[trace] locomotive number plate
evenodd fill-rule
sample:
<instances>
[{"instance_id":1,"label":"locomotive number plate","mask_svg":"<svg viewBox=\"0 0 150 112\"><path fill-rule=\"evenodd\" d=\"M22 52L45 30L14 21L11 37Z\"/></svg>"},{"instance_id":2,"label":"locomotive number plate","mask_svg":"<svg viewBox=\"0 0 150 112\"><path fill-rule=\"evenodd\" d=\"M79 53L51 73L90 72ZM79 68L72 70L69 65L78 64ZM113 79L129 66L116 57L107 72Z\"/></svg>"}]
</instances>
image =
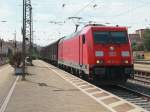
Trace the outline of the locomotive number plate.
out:
<instances>
[{"instance_id":1,"label":"locomotive number plate","mask_svg":"<svg viewBox=\"0 0 150 112\"><path fill-rule=\"evenodd\" d=\"M109 52L109 56L116 56L116 52Z\"/></svg>"}]
</instances>

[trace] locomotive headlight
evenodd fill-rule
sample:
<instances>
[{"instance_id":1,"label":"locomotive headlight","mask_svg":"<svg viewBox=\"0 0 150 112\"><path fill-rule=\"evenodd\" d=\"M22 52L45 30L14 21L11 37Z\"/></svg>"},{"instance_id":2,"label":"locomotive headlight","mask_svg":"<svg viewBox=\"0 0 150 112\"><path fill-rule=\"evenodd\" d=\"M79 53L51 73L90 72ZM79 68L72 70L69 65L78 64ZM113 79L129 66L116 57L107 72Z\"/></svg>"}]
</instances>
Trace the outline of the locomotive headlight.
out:
<instances>
[{"instance_id":1,"label":"locomotive headlight","mask_svg":"<svg viewBox=\"0 0 150 112\"><path fill-rule=\"evenodd\" d=\"M99 64L103 64L104 61L102 60L97 60L96 63Z\"/></svg>"},{"instance_id":2,"label":"locomotive headlight","mask_svg":"<svg viewBox=\"0 0 150 112\"><path fill-rule=\"evenodd\" d=\"M98 64L101 62L98 60L95 62Z\"/></svg>"},{"instance_id":3,"label":"locomotive headlight","mask_svg":"<svg viewBox=\"0 0 150 112\"><path fill-rule=\"evenodd\" d=\"M124 60L124 63L127 64L130 62L128 60Z\"/></svg>"},{"instance_id":4,"label":"locomotive headlight","mask_svg":"<svg viewBox=\"0 0 150 112\"><path fill-rule=\"evenodd\" d=\"M121 56L126 57L130 56L129 53L130 55L129 51L122 51L121 54Z\"/></svg>"}]
</instances>

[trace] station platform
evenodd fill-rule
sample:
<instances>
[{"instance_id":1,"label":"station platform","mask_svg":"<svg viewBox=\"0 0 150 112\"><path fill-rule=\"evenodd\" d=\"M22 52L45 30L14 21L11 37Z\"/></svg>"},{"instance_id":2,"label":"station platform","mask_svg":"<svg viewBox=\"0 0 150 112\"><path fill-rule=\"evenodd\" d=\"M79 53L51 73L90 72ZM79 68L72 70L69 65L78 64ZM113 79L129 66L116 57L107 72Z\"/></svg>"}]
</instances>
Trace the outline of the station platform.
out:
<instances>
[{"instance_id":1,"label":"station platform","mask_svg":"<svg viewBox=\"0 0 150 112\"><path fill-rule=\"evenodd\" d=\"M17 82L16 83L15 87L6 109L5 112L147 112L141 108L122 99L108 92L96 87L93 85L59 69L55 67L40 60L35 60L37 61L33 61L34 66L31 66L27 68L28 73L29 73L26 77L26 81L21 81L21 76L19 77Z\"/></svg>"},{"instance_id":2,"label":"station platform","mask_svg":"<svg viewBox=\"0 0 150 112\"><path fill-rule=\"evenodd\" d=\"M134 64L134 70L146 72L149 72L150 74L150 63L149 65L147 64Z\"/></svg>"}]
</instances>

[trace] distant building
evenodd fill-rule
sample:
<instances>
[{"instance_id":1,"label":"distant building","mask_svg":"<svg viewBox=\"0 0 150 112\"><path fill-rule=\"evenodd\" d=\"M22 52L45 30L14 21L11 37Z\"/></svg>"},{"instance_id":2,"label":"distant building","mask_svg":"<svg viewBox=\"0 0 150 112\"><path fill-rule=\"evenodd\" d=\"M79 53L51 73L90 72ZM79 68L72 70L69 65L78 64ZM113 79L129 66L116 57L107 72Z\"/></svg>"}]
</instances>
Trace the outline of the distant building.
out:
<instances>
[{"instance_id":1,"label":"distant building","mask_svg":"<svg viewBox=\"0 0 150 112\"><path fill-rule=\"evenodd\" d=\"M129 34L129 38L132 44L133 43L137 43L139 45L143 44L143 39L141 39L139 34Z\"/></svg>"},{"instance_id":2,"label":"distant building","mask_svg":"<svg viewBox=\"0 0 150 112\"><path fill-rule=\"evenodd\" d=\"M140 29L136 30L136 34L138 34L142 40L144 36L144 32L148 29L147 28L145 29Z\"/></svg>"},{"instance_id":3,"label":"distant building","mask_svg":"<svg viewBox=\"0 0 150 112\"><path fill-rule=\"evenodd\" d=\"M0 48L0 54L4 54L7 55L10 50L13 54L15 51L21 51L22 50L22 46L21 42L16 42L16 45L15 42L11 40L9 41L0 40L1 45Z\"/></svg>"},{"instance_id":4,"label":"distant building","mask_svg":"<svg viewBox=\"0 0 150 112\"><path fill-rule=\"evenodd\" d=\"M138 45L142 45L143 44L144 34L144 33L147 29L148 28L144 29L139 29L134 32L136 33L130 34L129 33L129 38L132 44L133 43L137 43Z\"/></svg>"}]
</instances>

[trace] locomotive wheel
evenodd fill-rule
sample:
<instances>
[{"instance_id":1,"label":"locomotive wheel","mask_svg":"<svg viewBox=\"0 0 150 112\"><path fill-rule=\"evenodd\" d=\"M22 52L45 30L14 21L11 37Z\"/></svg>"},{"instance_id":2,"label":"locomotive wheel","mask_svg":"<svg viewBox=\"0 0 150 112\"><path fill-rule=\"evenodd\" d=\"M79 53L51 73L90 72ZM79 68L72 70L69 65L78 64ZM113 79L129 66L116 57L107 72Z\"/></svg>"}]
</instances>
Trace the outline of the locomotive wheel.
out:
<instances>
[{"instance_id":1,"label":"locomotive wheel","mask_svg":"<svg viewBox=\"0 0 150 112\"><path fill-rule=\"evenodd\" d=\"M96 84L97 84L98 80L98 78L95 74L91 73L93 74L89 74L89 82Z\"/></svg>"},{"instance_id":2,"label":"locomotive wheel","mask_svg":"<svg viewBox=\"0 0 150 112\"><path fill-rule=\"evenodd\" d=\"M84 73L83 75L83 79L87 81L90 81L89 75Z\"/></svg>"},{"instance_id":3,"label":"locomotive wheel","mask_svg":"<svg viewBox=\"0 0 150 112\"><path fill-rule=\"evenodd\" d=\"M61 66L62 65L58 64L58 68L61 68Z\"/></svg>"},{"instance_id":4,"label":"locomotive wheel","mask_svg":"<svg viewBox=\"0 0 150 112\"><path fill-rule=\"evenodd\" d=\"M83 73L80 69L79 71L79 77L82 78L83 77Z\"/></svg>"},{"instance_id":5,"label":"locomotive wheel","mask_svg":"<svg viewBox=\"0 0 150 112\"><path fill-rule=\"evenodd\" d=\"M70 73L73 74L74 74L74 69L72 68L70 68Z\"/></svg>"},{"instance_id":6,"label":"locomotive wheel","mask_svg":"<svg viewBox=\"0 0 150 112\"><path fill-rule=\"evenodd\" d=\"M77 73L79 73L77 69L75 69L75 75L78 76L80 75Z\"/></svg>"}]
</instances>

